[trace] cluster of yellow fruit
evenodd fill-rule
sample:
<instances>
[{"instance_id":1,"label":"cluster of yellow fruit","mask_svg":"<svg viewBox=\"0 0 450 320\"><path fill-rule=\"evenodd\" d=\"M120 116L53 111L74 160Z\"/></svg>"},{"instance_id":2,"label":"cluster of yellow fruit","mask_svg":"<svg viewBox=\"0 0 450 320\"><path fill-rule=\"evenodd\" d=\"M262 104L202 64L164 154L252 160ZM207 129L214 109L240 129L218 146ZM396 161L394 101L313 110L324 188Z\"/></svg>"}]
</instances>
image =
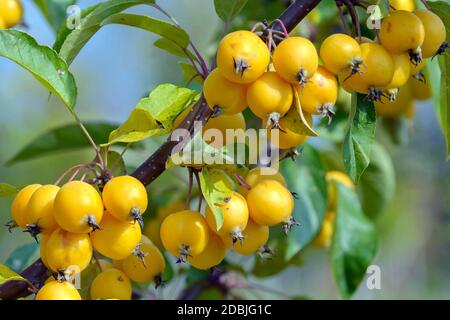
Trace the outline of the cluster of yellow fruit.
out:
<instances>
[{"instance_id":1,"label":"cluster of yellow fruit","mask_svg":"<svg viewBox=\"0 0 450 320\"><path fill-rule=\"evenodd\" d=\"M288 228L293 225L292 213L294 204L293 197L286 187L286 182L279 172L270 175L262 174L261 168L254 168L248 172L245 179L250 189L240 187L238 191L233 193L221 203L215 205L221 208L223 215L223 221L219 230L216 225L217 221L211 209L207 207L203 216L200 212L189 210L184 210L184 204L180 202L175 202L169 206L158 211L155 217L148 222L145 229L145 234L150 238L152 242L159 245L178 258L178 262L186 262L198 269L205 270L219 265L225 257L229 248L233 251L246 256L258 253L264 256L267 249L265 245L269 237L269 226L284 224Z\"/></svg>"},{"instance_id":2,"label":"cluster of yellow fruit","mask_svg":"<svg viewBox=\"0 0 450 320\"><path fill-rule=\"evenodd\" d=\"M385 88L390 99L386 101L376 101L375 104L378 114L384 117L391 118L402 116L413 118L415 110L415 100L425 100L431 98L431 89L424 73L427 60L445 52L448 48L445 25L437 15L426 9L415 9L414 3L410 1L403 3L398 2L393 5L404 10L393 11L390 15L383 20L377 41L391 54L393 69L391 82ZM385 72L391 69L386 67L378 72ZM407 43L404 39L411 39ZM412 63L409 61L412 56Z\"/></svg>"},{"instance_id":3,"label":"cluster of yellow fruit","mask_svg":"<svg viewBox=\"0 0 450 320\"><path fill-rule=\"evenodd\" d=\"M325 215L321 229L319 233L313 241L313 245L320 247L329 247L331 243L334 230L334 226L336 214L337 199L336 188L336 183L342 184L353 191L355 188L353 182L348 175L340 171L330 171L326 173L326 179L328 188L328 198L327 211Z\"/></svg>"},{"instance_id":4,"label":"cluster of yellow fruit","mask_svg":"<svg viewBox=\"0 0 450 320\"><path fill-rule=\"evenodd\" d=\"M318 53L312 42L303 37L296 36L286 37L271 53L264 42L255 34L249 31L238 31L228 34L221 40L217 54L217 68L211 72L204 82L204 94L209 107L220 114L219 119L229 118L238 115L248 106L270 131L279 129L279 142L277 146L282 149L289 149L305 142L308 136L293 128L296 124L285 116L294 108L297 97L306 121L311 126L312 115L330 116L338 95L338 80L346 91L367 94L369 99L374 101L377 110L381 116L391 117L407 113L408 105L405 101L412 101L410 86L419 87L423 93L427 86L419 82L420 74L426 59L447 49L445 26L439 17L432 12L424 9L419 9L412 12L401 10L394 11L382 21L378 39L372 40L366 38L356 39L344 34L333 34L324 40ZM428 95L418 93L419 99Z\"/></svg>"},{"instance_id":5,"label":"cluster of yellow fruit","mask_svg":"<svg viewBox=\"0 0 450 320\"><path fill-rule=\"evenodd\" d=\"M91 286L91 299L119 298L124 299L131 299L131 280L140 282L153 280L159 285L165 265L164 257L157 247L147 238L141 236L141 227L142 215L147 208L148 202L147 191L140 181L130 176L113 177L106 183L100 195L99 191L88 183L80 181L71 181L62 186L33 184L24 188L16 195L11 208L14 225L23 228L35 237L41 233L40 248L41 260L47 268L53 272L53 277L37 292L36 299L73 299L81 297L70 282L65 281L79 275L91 262L95 251L114 262L114 268L106 268L96 277ZM129 290L114 290L126 286Z\"/></svg>"},{"instance_id":6,"label":"cluster of yellow fruit","mask_svg":"<svg viewBox=\"0 0 450 320\"><path fill-rule=\"evenodd\" d=\"M0 0L0 30L12 27L20 23L22 18L23 10L20 0Z\"/></svg>"}]
</instances>

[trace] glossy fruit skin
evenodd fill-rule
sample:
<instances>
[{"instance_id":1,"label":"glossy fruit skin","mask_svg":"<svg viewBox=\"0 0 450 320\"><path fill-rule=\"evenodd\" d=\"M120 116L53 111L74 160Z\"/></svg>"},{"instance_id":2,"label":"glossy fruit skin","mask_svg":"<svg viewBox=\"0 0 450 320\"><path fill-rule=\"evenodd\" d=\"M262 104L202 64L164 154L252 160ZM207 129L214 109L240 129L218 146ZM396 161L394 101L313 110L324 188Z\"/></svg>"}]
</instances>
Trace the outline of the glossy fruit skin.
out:
<instances>
[{"instance_id":1,"label":"glossy fruit skin","mask_svg":"<svg viewBox=\"0 0 450 320\"><path fill-rule=\"evenodd\" d=\"M160 229L162 222L164 218L173 213L184 210L184 205L185 205L183 201L175 201L164 207L161 207L157 209L156 213L150 220L146 221L144 231L144 235L142 235L141 242L147 236L151 242L155 245L161 250L163 250L163 245L160 236Z\"/></svg>"},{"instance_id":2,"label":"glossy fruit skin","mask_svg":"<svg viewBox=\"0 0 450 320\"><path fill-rule=\"evenodd\" d=\"M209 239L208 243L203 252L198 255L194 257L188 257L188 262L194 267L201 270L206 270L216 266L221 263L225 256L227 252L226 246L222 240L218 235L211 233Z\"/></svg>"},{"instance_id":3,"label":"glossy fruit skin","mask_svg":"<svg viewBox=\"0 0 450 320\"><path fill-rule=\"evenodd\" d=\"M221 41L218 48L216 60L218 69L221 75L230 81L237 83L251 83L261 76L265 71L269 64L270 58L270 54L266 45L257 35L249 31L242 30L227 34ZM249 67L241 72L236 73L235 63L243 62Z\"/></svg>"},{"instance_id":4,"label":"glossy fruit skin","mask_svg":"<svg viewBox=\"0 0 450 320\"><path fill-rule=\"evenodd\" d=\"M410 50L415 50L423 44L425 36L425 30L423 25L419 18L411 12L399 10L390 13L390 15L384 18L381 24L381 28L379 34L379 38L381 43L387 50L393 54L400 54L408 52Z\"/></svg>"},{"instance_id":5,"label":"glossy fruit skin","mask_svg":"<svg viewBox=\"0 0 450 320\"><path fill-rule=\"evenodd\" d=\"M50 239L50 234L42 234L41 238L39 242L40 252L40 258L45 266L48 268L49 268L46 258L46 247L49 237Z\"/></svg>"},{"instance_id":6,"label":"glossy fruit skin","mask_svg":"<svg viewBox=\"0 0 450 320\"><path fill-rule=\"evenodd\" d=\"M49 281L40 289L36 295L35 300L81 300L81 297L78 291L73 284L66 281L62 282L54 281Z\"/></svg>"},{"instance_id":7,"label":"glossy fruit skin","mask_svg":"<svg viewBox=\"0 0 450 320\"><path fill-rule=\"evenodd\" d=\"M140 247L141 251L147 255L144 257L145 265L140 258L134 255L129 256L122 261L121 268L126 275L133 281L142 282L153 280L157 277L161 275L165 268L165 260L163 255L159 249L154 245L150 243L142 243Z\"/></svg>"},{"instance_id":8,"label":"glossy fruit skin","mask_svg":"<svg viewBox=\"0 0 450 320\"><path fill-rule=\"evenodd\" d=\"M353 182L348 175L340 171L330 171L326 173L326 179L328 187L328 208L331 210L335 210L336 206L336 198L337 200L336 193L336 188L335 183L340 183L353 190L355 189L354 184Z\"/></svg>"},{"instance_id":9,"label":"glossy fruit skin","mask_svg":"<svg viewBox=\"0 0 450 320\"><path fill-rule=\"evenodd\" d=\"M389 4L397 10L402 10L406 11L411 12L415 9L415 5L414 0L389 0ZM390 9L390 11L394 11L395 10Z\"/></svg>"},{"instance_id":10,"label":"glossy fruit skin","mask_svg":"<svg viewBox=\"0 0 450 320\"><path fill-rule=\"evenodd\" d=\"M63 185L55 198L54 203L54 213L55 219L59 226L65 230L75 233L87 233L92 231L92 227L88 223L90 219L95 220L96 225L101 222L103 215L103 202L97 190L89 184L81 181L73 181Z\"/></svg>"},{"instance_id":11,"label":"glossy fruit skin","mask_svg":"<svg viewBox=\"0 0 450 320\"><path fill-rule=\"evenodd\" d=\"M324 64L325 68L336 75L344 71L348 76L351 70L352 64L362 59L362 52L359 43L355 39L345 34L337 33L329 36L324 40L320 48L320 56Z\"/></svg>"},{"instance_id":12,"label":"glossy fruit skin","mask_svg":"<svg viewBox=\"0 0 450 320\"><path fill-rule=\"evenodd\" d=\"M70 233L70 232L57 228L50 236L45 247L45 259L50 269L55 272L64 271L72 266L77 266L80 270L80 272L86 268L89 264L91 259L93 250L89 235L85 234Z\"/></svg>"},{"instance_id":13,"label":"glossy fruit skin","mask_svg":"<svg viewBox=\"0 0 450 320\"><path fill-rule=\"evenodd\" d=\"M420 81L413 78L411 78L408 83L410 87L411 92L414 99L419 100L427 100L431 98L432 96L432 92L430 84L427 80L427 82Z\"/></svg>"},{"instance_id":14,"label":"glossy fruit skin","mask_svg":"<svg viewBox=\"0 0 450 320\"><path fill-rule=\"evenodd\" d=\"M411 64L409 60L409 56L406 54L399 55L394 55L392 56L394 64L394 72L393 77L390 83L386 87L386 89L391 89L400 88L408 82L410 76L411 70Z\"/></svg>"},{"instance_id":15,"label":"glossy fruit skin","mask_svg":"<svg viewBox=\"0 0 450 320\"><path fill-rule=\"evenodd\" d=\"M105 208L111 215L120 220L125 221L133 220L133 210L136 210L141 216L147 208L148 202L148 195L145 186L137 179L131 176L118 176L120 177L115 177L108 181L104 187L102 194L103 201Z\"/></svg>"},{"instance_id":16,"label":"glossy fruit skin","mask_svg":"<svg viewBox=\"0 0 450 320\"><path fill-rule=\"evenodd\" d=\"M272 174L268 174L266 173L262 174L262 170L259 166L250 170L245 177L245 180L250 187L254 186L258 183L265 180L275 180L286 186L287 185L285 180L281 173L278 171ZM248 192L248 191L245 187L241 186L239 186L239 191L242 195L246 196Z\"/></svg>"},{"instance_id":17,"label":"glossy fruit skin","mask_svg":"<svg viewBox=\"0 0 450 320\"><path fill-rule=\"evenodd\" d=\"M426 64L426 60L424 58L419 64L415 65L411 63L410 64L410 75L412 76L416 75L425 68Z\"/></svg>"},{"instance_id":18,"label":"glossy fruit skin","mask_svg":"<svg viewBox=\"0 0 450 320\"><path fill-rule=\"evenodd\" d=\"M109 299L130 300L132 293L132 287L129 278L121 271L117 269L111 268L104 271L97 275L93 281L90 288L90 296L92 300L103 299Z\"/></svg>"},{"instance_id":19,"label":"glossy fruit skin","mask_svg":"<svg viewBox=\"0 0 450 320\"><path fill-rule=\"evenodd\" d=\"M268 138L272 145L280 149L290 149L298 146L299 145L304 144L307 140L309 136L305 135L299 134L291 130L287 127L285 118L280 118L279 123L280 127L284 130L284 132L277 129L272 129L268 130ZM311 126L313 122L311 114L307 113L304 113L307 122ZM272 141L272 134L275 130L278 131L279 137L278 141Z\"/></svg>"},{"instance_id":20,"label":"glossy fruit skin","mask_svg":"<svg viewBox=\"0 0 450 320\"><path fill-rule=\"evenodd\" d=\"M6 29L7 28L6 23L2 17L0 15L0 30Z\"/></svg>"},{"instance_id":21,"label":"glossy fruit skin","mask_svg":"<svg viewBox=\"0 0 450 320\"><path fill-rule=\"evenodd\" d=\"M4 22L4 23L7 28L12 27L18 24L22 18L23 10L21 3L17 0L0 0L0 15Z\"/></svg>"},{"instance_id":22,"label":"glossy fruit skin","mask_svg":"<svg viewBox=\"0 0 450 320\"><path fill-rule=\"evenodd\" d=\"M287 81L293 84L305 83L316 71L318 67L318 55L314 46L310 40L302 37L288 37L278 45L273 54L273 64L276 71L279 75ZM300 71L303 75L299 76Z\"/></svg>"},{"instance_id":23,"label":"glossy fruit skin","mask_svg":"<svg viewBox=\"0 0 450 320\"><path fill-rule=\"evenodd\" d=\"M244 110L247 106L246 95L247 86L245 85L232 82L223 77L216 68L209 74L204 83L203 90L204 95L209 107L213 110L215 106L220 107L223 112L223 114L230 115L238 113Z\"/></svg>"},{"instance_id":24,"label":"glossy fruit skin","mask_svg":"<svg viewBox=\"0 0 450 320\"><path fill-rule=\"evenodd\" d=\"M46 233L48 234L54 231L58 226L54 217L53 208L54 200L56 196L60 189L57 185L44 185L35 191L29 201L27 207L27 223L37 225L42 233Z\"/></svg>"},{"instance_id":25,"label":"glossy fruit skin","mask_svg":"<svg viewBox=\"0 0 450 320\"><path fill-rule=\"evenodd\" d=\"M117 219L108 213L106 212L100 225L100 229L90 234L93 246L98 252L107 257L116 260L120 260L124 259L133 252L133 250L141 240L141 230L139 225L137 222L129 221L124 221Z\"/></svg>"},{"instance_id":26,"label":"glossy fruit skin","mask_svg":"<svg viewBox=\"0 0 450 320\"><path fill-rule=\"evenodd\" d=\"M425 32L425 36L422 46L421 44L422 54L422 58L428 58L433 56L438 50L441 45L446 39L446 29L444 24L440 17L431 11L423 9L418 9L413 12L421 21L424 27Z\"/></svg>"},{"instance_id":27,"label":"glossy fruit skin","mask_svg":"<svg viewBox=\"0 0 450 320\"><path fill-rule=\"evenodd\" d=\"M232 248L232 250L240 254L247 256L251 255L257 252L263 245L267 243L269 236L269 227L265 225L261 225L257 224L250 219L249 220L246 228L243 232L244 237L245 237L244 241L235 243L233 246L230 240L226 242L229 248Z\"/></svg>"},{"instance_id":28,"label":"glossy fruit skin","mask_svg":"<svg viewBox=\"0 0 450 320\"><path fill-rule=\"evenodd\" d=\"M394 63L391 54L379 44L373 43L364 43L360 45L362 53L362 57L365 66L362 67L363 74L353 74L350 78L346 79L348 76L348 72L341 72L339 75L339 81L346 91L350 92L354 91L361 93L367 94L370 88L379 88L384 87L389 84L392 80L394 72Z\"/></svg>"},{"instance_id":29,"label":"glossy fruit skin","mask_svg":"<svg viewBox=\"0 0 450 320\"><path fill-rule=\"evenodd\" d=\"M223 223L220 229L217 231L216 221L215 217L211 209L207 206L205 213L205 218L208 225L210 229L218 235L225 238L230 237L236 232L240 234L246 227L248 221L249 215L246 199L240 194L236 192L232 192L232 194L228 198L223 201L225 202L219 205L222 210L223 216Z\"/></svg>"},{"instance_id":30,"label":"glossy fruit skin","mask_svg":"<svg viewBox=\"0 0 450 320\"><path fill-rule=\"evenodd\" d=\"M18 226L25 229L27 222L27 217L28 215L26 209L29 201L35 191L43 185L37 184L32 184L25 187L18 192L13 201L11 207L11 214L13 219Z\"/></svg>"},{"instance_id":31,"label":"glossy fruit skin","mask_svg":"<svg viewBox=\"0 0 450 320\"><path fill-rule=\"evenodd\" d=\"M165 249L175 256L179 257L184 245L185 246L189 246L189 255L195 256L201 253L205 248L209 239L209 231L207 223L201 214L195 211L185 210L170 215L165 218L161 226L160 232L160 236Z\"/></svg>"},{"instance_id":32,"label":"glossy fruit skin","mask_svg":"<svg viewBox=\"0 0 450 320\"><path fill-rule=\"evenodd\" d=\"M377 101L374 104L377 114L382 117L389 118L395 118L400 116L404 114L410 105L413 104L413 100L411 90L409 86L403 86L400 90L395 101L392 102L388 101L384 101L384 103Z\"/></svg>"},{"instance_id":33,"label":"glossy fruit skin","mask_svg":"<svg viewBox=\"0 0 450 320\"><path fill-rule=\"evenodd\" d=\"M307 83L303 86L296 86L300 101L301 106L303 110L311 114L321 114L321 107L332 107L336 102L338 94L338 84L334 75L326 69L320 66L319 66L317 70Z\"/></svg>"},{"instance_id":34,"label":"glossy fruit skin","mask_svg":"<svg viewBox=\"0 0 450 320\"><path fill-rule=\"evenodd\" d=\"M234 134L234 130L243 130L244 133L246 129L246 123L243 114L240 112L232 115L228 115L224 114L213 118L208 121L203 128L203 137L205 141L215 148L219 148L227 144L233 144L236 139L228 141L227 138L227 129L232 130L231 133ZM222 142L220 139L214 140L217 133L214 133L214 137L209 137L207 132L211 129L219 130L219 131L222 136Z\"/></svg>"},{"instance_id":35,"label":"glossy fruit skin","mask_svg":"<svg viewBox=\"0 0 450 320\"><path fill-rule=\"evenodd\" d=\"M287 188L277 181L273 180L265 180L251 188L247 195L247 204L249 209L250 217L256 224L271 226L280 223L287 222L291 216L294 206L294 200L292 195Z\"/></svg>"},{"instance_id":36,"label":"glossy fruit skin","mask_svg":"<svg viewBox=\"0 0 450 320\"><path fill-rule=\"evenodd\" d=\"M291 106L293 101L293 96L292 89L289 83L284 80L275 72L266 72L258 79L248 87L247 94L247 98L248 106L256 116L263 119L273 112L277 112L281 116L287 113Z\"/></svg>"}]
</instances>

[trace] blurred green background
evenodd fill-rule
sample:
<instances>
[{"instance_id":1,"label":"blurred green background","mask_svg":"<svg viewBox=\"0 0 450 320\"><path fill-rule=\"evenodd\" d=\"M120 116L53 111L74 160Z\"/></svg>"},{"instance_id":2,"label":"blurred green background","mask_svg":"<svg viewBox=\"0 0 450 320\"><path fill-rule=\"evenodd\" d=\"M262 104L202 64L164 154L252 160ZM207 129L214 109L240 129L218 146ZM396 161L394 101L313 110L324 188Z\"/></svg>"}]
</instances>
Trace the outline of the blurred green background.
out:
<instances>
[{"instance_id":1,"label":"blurred green background","mask_svg":"<svg viewBox=\"0 0 450 320\"><path fill-rule=\"evenodd\" d=\"M443 299L450 298L450 209L450 165L445 160L445 144L430 101L417 103L417 111L412 125L408 130L408 143L387 146L395 164L397 184L395 196L378 220L377 225L381 239L379 252L374 263L381 268L381 290L368 290L363 283L354 297L362 299ZM139 99L158 84L167 82L183 85L176 58L160 51L152 45L156 37L141 30L119 26L106 26L88 44L74 62L71 69L77 80L79 94L76 110L82 120L99 120L117 123L124 121ZM72 122L71 116L55 97L49 97L48 92L24 70L6 59L0 59L0 181L20 186L31 183L51 183L71 165L91 160L92 154L89 150L45 156L35 160L18 163L8 167L3 164L33 138L51 128ZM303 264L298 267L291 267L275 277L254 281L262 285L282 291L287 295L330 299L339 298L332 279L326 249L307 248L302 255ZM223 27L214 12L213 1L199 0L166 0L160 4L174 16L188 32L203 55L211 56L216 45L216 40ZM24 0L26 30L42 44L52 45L55 35L33 3ZM10 235L5 228L0 228L0 261L4 261L16 246L32 241L28 235L16 230ZM9 209L12 198L0 198L0 225L10 220ZM130 151L126 156L127 165L134 166L143 161L148 154ZM279 295L261 291L242 292L244 297L259 298L284 298ZM286 1L263 1L275 17L285 5ZM173 283L165 289L164 298L173 298L182 287L182 283ZM154 9L141 7L129 11L143 13L162 18ZM97 1L83 0L78 3L83 9ZM149 150L157 146L158 140L146 142ZM249 0L250 4L258 8L259 0ZM149 188L156 190L159 186L157 182ZM318 139L311 139L310 143L316 144ZM254 16L261 14L254 9Z\"/></svg>"}]
</instances>

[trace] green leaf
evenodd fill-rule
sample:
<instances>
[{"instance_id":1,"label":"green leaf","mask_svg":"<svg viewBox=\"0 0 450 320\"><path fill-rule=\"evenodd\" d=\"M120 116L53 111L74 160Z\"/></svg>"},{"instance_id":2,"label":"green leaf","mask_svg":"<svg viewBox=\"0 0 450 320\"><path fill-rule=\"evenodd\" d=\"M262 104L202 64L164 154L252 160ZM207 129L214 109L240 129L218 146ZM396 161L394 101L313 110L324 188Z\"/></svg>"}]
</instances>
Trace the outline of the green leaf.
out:
<instances>
[{"instance_id":1,"label":"green leaf","mask_svg":"<svg viewBox=\"0 0 450 320\"><path fill-rule=\"evenodd\" d=\"M80 51L85 45L95 34L101 27L103 21L112 15L123 11L133 6L145 4L154 4L154 0L110 0L100 4L94 8L89 8L88 12L77 27L72 30L64 29L60 30L58 37L55 43L54 48L58 50L61 56L66 60L68 64L71 64Z\"/></svg>"},{"instance_id":2,"label":"green leaf","mask_svg":"<svg viewBox=\"0 0 450 320\"><path fill-rule=\"evenodd\" d=\"M234 19L244 7L246 4L248 0L214 0L214 2L215 10L218 16L226 23L227 23Z\"/></svg>"},{"instance_id":3,"label":"green leaf","mask_svg":"<svg viewBox=\"0 0 450 320\"><path fill-rule=\"evenodd\" d=\"M27 70L49 90L61 98L67 108L71 111L75 105L77 94L77 87L73 75L69 72L68 67L64 60L59 57L57 53L48 47L39 45L31 36L23 32L16 30L0 30L0 55L15 62Z\"/></svg>"},{"instance_id":4,"label":"green leaf","mask_svg":"<svg viewBox=\"0 0 450 320\"><path fill-rule=\"evenodd\" d=\"M371 147L375 137L376 121L376 113L373 103L365 99L364 95L354 93L352 96L352 110L349 119L350 121L348 130L344 142L343 149L344 165L346 170L349 175L355 182L357 184L362 174L369 164L370 158Z\"/></svg>"},{"instance_id":5,"label":"green leaf","mask_svg":"<svg viewBox=\"0 0 450 320\"><path fill-rule=\"evenodd\" d=\"M0 264L0 285L1 285L6 282L11 281L23 281L28 282L27 280L15 272L13 271L8 267L2 264Z\"/></svg>"},{"instance_id":6,"label":"green leaf","mask_svg":"<svg viewBox=\"0 0 450 320\"><path fill-rule=\"evenodd\" d=\"M396 183L394 167L390 156L386 150L381 144L375 143L371 154L370 164L361 178L358 188L358 193L360 197L363 210L369 217L376 218L386 206L392 198L395 192L395 187Z\"/></svg>"},{"instance_id":7,"label":"green leaf","mask_svg":"<svg viewBox=\"0 0 450 320\"><path fill-rule=\"evenodd\" d=\"M19 190L19 188L7 183L0 183L0 197L9 197L15 195Z\"/></svg>"},{"instance_id":8,"label":"green leaf","mask_svg":"<svg viewBox=\"0 0 450 320\"><path fill-rule=\"evenodd\" d=\"M68 24L62 24L58 32L55 42L53 46L53 49L58 52L61 50L61 47L65 41L67 37L74 29L66 25ZM85 9L81 11L80 20L80 21L83 19L98 7L102 4L98 3Z\"/></svg>"},{"instance_id":9,"label":"green leaf","mask_svg":"<svg viewBox=\"0 0 450 320\"><path fill-rule=\"evenodd\" d=\"M257 277L261 278L270 277L278 274L290 266L299 266L302 262L298 254L286 259L288 247L289 246L286 240L282 237L278 238L269 240L268 244L273 251L274 249L275 255L269 259L264 259L257 257L254 265L252 270L252 274Z\"/></svg>"},{"instance_id":10,"label":"green leaf","mask_svg":"<svg viewBox=\"0 0 450 320\"><path fill-rule=\"evenodd\" d=\"M169 132L169 131L165 129L152 117L150 113L145 110L141 109L134 109L131 113L128 119L118 128L112 131L109 136L108 143L104 145L109 145L120 142L127 143L131 143L141 141L150 137L165 134Z\"/></svg>"},{"instance_id":11,"label":"green leaf","mask_svg":"<svg viewBox=\"0 0 450 320\"><path fill-rule=\"evenodd\" d=\"M49 23L55 31L58 31L61 25L66 21L67 15L66 11L68 7L75 4L78 0L34 0L34 1L41 11Z\"/></svg>"},{"instance_id":12,"label":"green leaf","mask_svg":"<svg viewBox=\"0 0 450 320\"><path fill-rule=\"evenodd\" d=\"M340 108L338 108L335 115L334 115L331 123L329 125L328 119L326 117L322 119L316 129L316 133L317 132L321 139L326 139L336 143L341 143L344 139L346 134L347 128L348 118L348 114Z\"/></svg>"},{"instance_id":13,"label":"green leaf","mask_svg":"<svg viewBox=\"0 0 450 320\"><path fill-rule=\"evenodd\" d=\"M96 263L91 263L88 267L81 272L80 279L80 283L81 287L79 290L80 296L81 294L82 299L86 300L90 299L90 290L91 284L95 278L101 271L99 267Z\"/></svg>"},{"instance_id":14,"label":"green leaf","mask_svg":"<svg viewBox=\"0 0 450 320\"><path fill-rule=\"evenodd\" d=\"M125 162L121 155L118 152L114 151L108 151L107 159L108 169L112 171L111 172L113 176L119 176L126 175L126 167Z\"/></svg>"},{"instance_id":15,"label":"green leaf","mask_svg":"<svg viewBox=\"0 0 450 320\"><path fill-rule=\"evenodd\" d=\"M325 178L325 168L318 152L311 146L305 145L301 156L295 161L283 161L281 170L291 192L296 192L299 196L295 201L293 217L300 223L300 227L294 227L287 236L289 245L285 258L288 260L312 241L320 230L327 208L327 186Z\"/></svg>"},{"instance_id":16,"label":"green leaf","mask_svg":"<svg viewBox=\"0 0 450 320\"><path fill-rule=\"evenodd\" d=\"M373 224L364 214L361 209L358 198L354 192L340 183L336 183L338 197L336 215L335 227L331 247L331 263L335 282L339 291L344 298L349 298L356 290L360 283L363 279L368 267L376 255L378 245L376 229Z\"/></svg>"},{"instance_id":17,"label":"green leaf","mask_svg":"<svg viewBox=\"0 0 450 320\"><path fill-rule=\"evenodd\" d=\"M450 159L450 107L449 109L450 95L449 75L450 65L450 56L447 50L445 55L441 56L437 59L433 59L427 62L428 72L431 76L430 80L433 93L435 107L447 147L447 159ZM438 15L445 24L447 39L450 37L450 6L448 2L440 1L434 1L432 2L428 2L432 11Z\"/></svg>"},{"instance_id":18,"label":"green leaf","mask_svg":"<svg viewBox=\"0 0 450 320\"><path fill-rule=\"evenodd\" d=\"M440 115L444 137L446 143L447 149L447 159L450 159L450 107L449 109L450 101L450 78L449 80L450 72L450 54L446 52L446 55L439 57L439 63L441 71L441 79L440 102Z\"/></svg>"},{"instance_id":19,"label":"green leaf","mask_svg":"<svg viewBox=\"0 0 450 320\"><path fill-rule=\"evenodd\" d=\"M185 49L184 49L179 46L174 42L168 39L164 38L160 38L154 42L154 46L171 54L182 58L190 58L193 60L197 60L197 59L189 50Z\"/></svg>"},{"instance_id":20,"label":"green leaf","mask_svg":"<svg viewBox=\"0 0 450 320\"><path fill-rule=\"evenodd\" d=\"M39 243L33 242L28 244L20 246L13 251L4 263L15 272L19 272L27 266L34 256L39 250Z\"/></svg>"},{"instance_id":21,"label":"green leaf","mask_svg":"<svg viewBox=\"0 0 450 320\"><path fill-rule=\"evenodd\" d=\"M203 81L202 77L197 74L197 72L193 66L189 63L179 62L179 66L182 72L183 80L186 83L190 81L196 82L197 83L202 85Z\"/></svg>"},{"instance_id":22,"label":"green leaf","mask_svg":"<svg viewBox=\"0 0 450 320\"><path fill-rule=\"evenodd\" d=\"M448 2L440 1L429 1L428 3L431 8L431 10L439 16L445 25L446 29L447 37L448 40L450 33L450 6Z\"/></svg>"},{"instance_id":23,"label":"green leaf","mask_svg":"<svg viewBox=\"0 0 450 320\"><path fill-rule=\"evenodd\" d=\"M169 130L172 129L173 122L178 115L189 106L196 102L199 99L200 95L198 91L176 86L172 84L162 84L158 86L150 93L149 97L141 100L136 108L148 111L154 119L161 123L164 128Z\"/></svg>"},{"instance_id":24,"label":"green leaf","mask_svg":"<svg viewBox=\"0 0 450 320\"><path fill-rule=\"evenodd\" d=\"M111 132L108 142L109 145L114 143L121 142L130 143L140 141L150 137L166 134L171 131L174 121L179 114L187 107L195 102L200 97L197 91L175 86L171 84L162 84L155 88L150 94L148 98L141 99L124 124L115 130Z\"/></svg>"},{"instance_id":25,"label":"green leaf","mask_svg":"<svg viewBox=\"0 0 450 320\"><path fill-rule=\"evenodd\" d=\"M121 24L136 27L156 34L174 43L182 48L186 48L189 43L189 36L184 30L179 27L165 21L141 15L119 13L114 15L113 15L106 19L101 23L101 27L108 24Z\"/></svg>"},{"instance_id":26,"label":"green leaf","mask_svg":"<svg viewBox=\"0 0 450 320\"><path fill-rule=\"evenodd\" d=\"M26 146L7 162L8 165L21 161L28 160L44 155L55 152L73 150L88 147L92 146L91 145L77 124L69 124L64 126L52 129L39 136L29 143ZM117 126L107 123L92 122L84 124L90 134L95 142L100 143L108 140L108 134Z\"/></svg>"},{"instance_id":27,"label":"green leaf","mask_svg":"<svg viewBox=\"0 0 450 320\"><path fill-rule=\"evenodd\" d=\"M172 264L170 260L167 256L167 252L164 252L163 254L165 261L165 268L163 272L162 277L163 282L167 283L171 281L174 277L175 276L175 272L173 268Z\"/></svg>"},{"instance_id":28,"label":"green leaf","mask_svg":"<svg viewBox=\"0 0 450 320\"><path fill-rule=\"evenodd\" d=\"M202 192L205 199L215 218L217 231L221 228L223 223L223 214L221 206L224 202L226 198L230 197L233 191L234 187L233 180L229 176L224 170L216 169L209 169L205 166L200 173L200 180Z\"/></svg>"}]
</instances>

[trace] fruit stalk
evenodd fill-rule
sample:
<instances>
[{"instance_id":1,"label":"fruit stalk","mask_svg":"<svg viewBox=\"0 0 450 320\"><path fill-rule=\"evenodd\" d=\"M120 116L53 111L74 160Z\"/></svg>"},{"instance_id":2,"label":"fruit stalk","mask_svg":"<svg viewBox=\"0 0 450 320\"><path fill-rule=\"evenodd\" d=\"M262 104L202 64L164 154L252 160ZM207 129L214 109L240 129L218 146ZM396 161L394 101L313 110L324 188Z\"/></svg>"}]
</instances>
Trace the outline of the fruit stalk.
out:
<instances>
[{"instance_id":1,"label":"fruit stalk","mask_svg":"<svg viewBox=\"0 0 450 320\"><path fill-rule=\"evenodd\" d=\"M177 141L171 141L169 137L156 151L131 174L138 179L145 185L149 184L165 171L166 167L166 163L171 154L173 149L178 143ZM284 25L288 32L292 31L321 1L322 0L298 0L293 3L280 15L279 19ZM194 131L194 121L201 121L204 125L213 113L202 96L178 127L180 129L186 129L190 135L186 134L182 141L186 143L192 135ZM17 299L28 296L30 292L28 283L23 281L8 281L0 286L0 299L5 300ZM40 288L48 276L48 271L39 258L21 273L21 276L31 282L35 287ZM270 26L275 30L282 31L282 27L277 23Z\"/></svg>"}]
</instances>

